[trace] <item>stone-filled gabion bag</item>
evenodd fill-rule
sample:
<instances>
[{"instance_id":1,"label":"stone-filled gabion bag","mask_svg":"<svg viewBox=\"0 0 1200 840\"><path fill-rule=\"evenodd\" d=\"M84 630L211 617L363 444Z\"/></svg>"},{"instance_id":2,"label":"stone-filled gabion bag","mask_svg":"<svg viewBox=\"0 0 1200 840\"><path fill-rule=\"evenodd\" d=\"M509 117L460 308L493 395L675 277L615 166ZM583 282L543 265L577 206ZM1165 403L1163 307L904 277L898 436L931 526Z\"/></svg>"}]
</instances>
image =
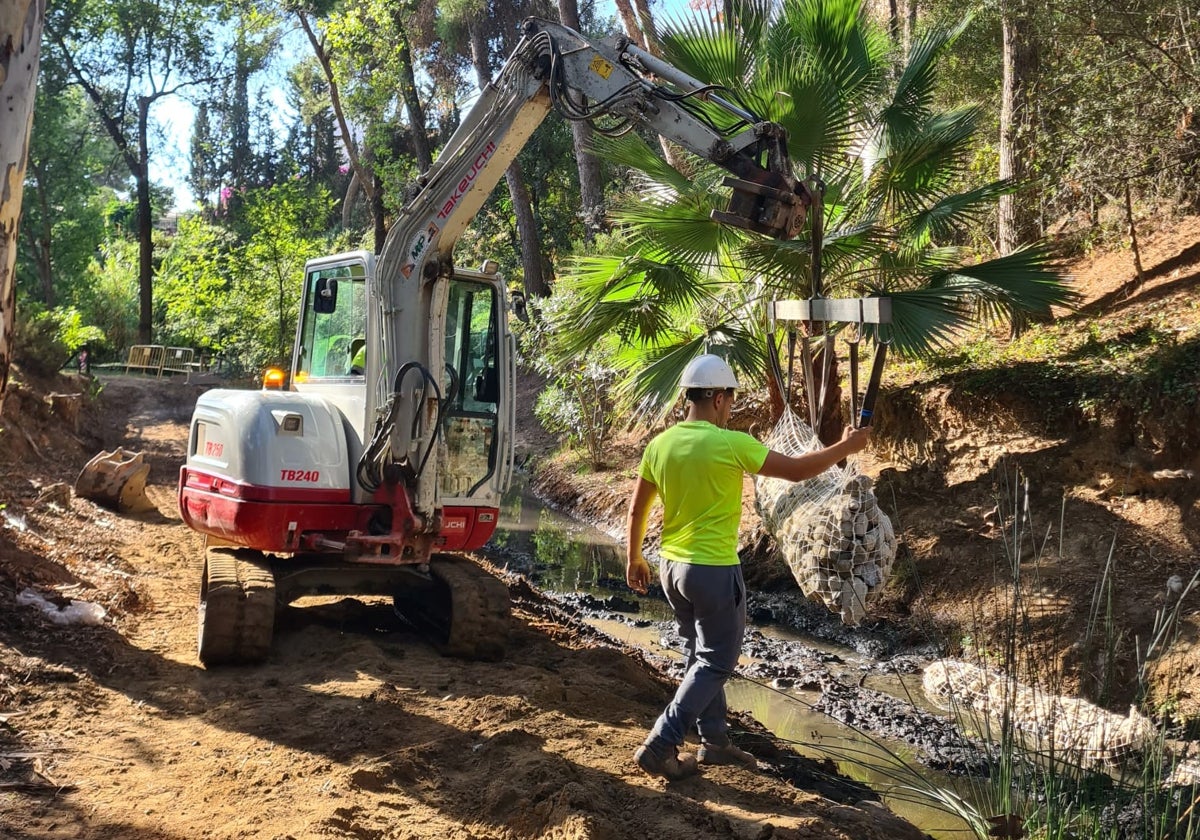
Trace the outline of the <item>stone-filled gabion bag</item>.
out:
<instances>
[{"instance_id":1,"label":"stone-filled gabion bag","mask_svg":"<svg viewBox=\"0 0 1200 840\"><path fill-rule=\"evenodd\" d=\"M839 614L844 624L855 627L865 615L868 602L883 589L891 573L898 543L889 517L880 509L869 476L861 475L851 460L844 469L835 467L812 479L795 483L779 479L755 477L756 507L766 529L773 534L803 594ZM771 449L792 457L821 447L813 430L788 409L765 442Z\"/></svg>"}]
</instances>

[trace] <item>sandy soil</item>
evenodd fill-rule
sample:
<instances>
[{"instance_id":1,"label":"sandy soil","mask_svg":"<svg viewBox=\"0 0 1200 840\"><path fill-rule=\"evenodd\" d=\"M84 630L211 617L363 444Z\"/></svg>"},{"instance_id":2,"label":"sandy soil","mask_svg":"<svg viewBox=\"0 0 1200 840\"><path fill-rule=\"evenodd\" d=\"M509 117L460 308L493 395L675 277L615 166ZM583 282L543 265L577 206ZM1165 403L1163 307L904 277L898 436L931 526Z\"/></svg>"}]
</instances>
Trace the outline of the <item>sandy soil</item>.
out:
<instances>
[{"instance_id":1,"label":"sandy soil","mask_svg":"<svg viewBox=\"0 0 1200 840\"><path fill-rule=\"evenodd\" d=\"M195 604L200 573L200 541L178 521L173 490L196 389L174 383L111 380L74 427L47 406L48 392L86 390L87 382L64 379L20 384L10 391L0 423L0 836L22 838L335 838L918 837L855 789L820 783L821 769L789 757L747 721L736 736L767 762L759 775L740 769L711 769L701 778L667 786L631 769L630 755L671 690L635 652L613 648L515 582L514 644L504 665L443 660L421 637L396 624L387 608L352 600L311 603L282 615L271 660L264 667L206 671L195 660ZM1158 612L1170 604L1168 576L1191 577L1200 548L1200 449L1161 422L1168 399L1134 418L1100 417L1068 427L1048 428L1020 392L980 405L943 380L886 392L873 455L866 465L904 540L897 575L867 623L889 624L955 652L985 654L1002 625L1010 590L1003 520L995 509L1010 475L1029 477L1038 549L1026 557L1024 639L1042 667L1058 671L1062 686L1119 708L1145 689L1151 706L1179 721L1200 721L1200 606L1194 593L1183 605L1177 640L1136 678ZM1121 318L1130 328L1166 319L1191 340L1200 324L1200 219L1183 219L1144 233L1146 283L1132 290L1129 255L1098 255L1073 267L1093 317ZM541 464L542 483L566 508L610 528L619 527L641 440L631 436L613 443L609 470L592 474L569 459ZM117 516L64 492L88 456L123 442L149 455L153 511L137 518ZM104 605L108 616L100 627L59 627L14 599L27 586ZM745 540L749 575L762 587L794 587L765 535L757 530L748 495ZM540 456L554 445L530 420L531 393L521 400L523 449ZM1112 580L1111 626L1096 625L1093 598L1101 581Z\"/></svg>"},{"instance_id":2,"label":"sandy soil","mask_svg":"<svg viewBox=\"0 0 1200 840\"><path fill-rule=\"evenodd\" d=\"M173 482L182 459L194 389L168 382L111 379L77 433L48 411L40 391L27 385L7 405L0 465L4 521L0 534L0 836L16 838L500 838L918 838L920 833L870 801L870 792L830 784L828 768L787 754L747 721L735 737L769 762L759 774L738 768L708 768L702 777L668 785L636 771L630 756L672 689L634 652L610 647L518 583L510 658L500 665L442 659L422 637L396 622L387 606L350 599L308 603L283 614L270 662L260 667L206 671L197 663L195 614L202 544L177 518ZM63 492L95 445L122 442L147 454L153 466L149 496L156 509L138 517L119 516ZM57 626L35 607L15 605L15 595L28 587L101 604L109 612L102 626ZM40 383L64 389L79 382Z\"/></svg>"}]
</instances>

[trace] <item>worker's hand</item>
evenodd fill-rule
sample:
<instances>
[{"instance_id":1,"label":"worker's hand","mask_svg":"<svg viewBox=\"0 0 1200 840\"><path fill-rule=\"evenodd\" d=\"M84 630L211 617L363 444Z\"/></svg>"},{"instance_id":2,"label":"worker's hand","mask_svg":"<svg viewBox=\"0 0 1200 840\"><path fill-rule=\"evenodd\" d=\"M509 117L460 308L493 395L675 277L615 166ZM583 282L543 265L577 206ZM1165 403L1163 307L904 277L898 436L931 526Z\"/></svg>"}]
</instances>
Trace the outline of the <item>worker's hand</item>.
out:
<instances>
[{"instance_id":1,"label":"worker's hand","mask_svg":"<svg viewBox=\"0 0 1200 840\"><path fill-rule=\"evenodd\" d=\"M859 452L867 446L871 431L870 427L865 427L856 429L848 425L843 432L842 443L845 444L850 453L855 453Z\"/></svg>"},{"instance_id":2,"label":"worker's hand","mask_svg":"<svg viewBox=\"0 0 1200 840\"><path fill-rule=\"evenodd\" d=\"M630 554L627 560L626 573L626 582L633 591L646 595L651 578L651 568L640 552Z\"/></svg>"}]
</instances>

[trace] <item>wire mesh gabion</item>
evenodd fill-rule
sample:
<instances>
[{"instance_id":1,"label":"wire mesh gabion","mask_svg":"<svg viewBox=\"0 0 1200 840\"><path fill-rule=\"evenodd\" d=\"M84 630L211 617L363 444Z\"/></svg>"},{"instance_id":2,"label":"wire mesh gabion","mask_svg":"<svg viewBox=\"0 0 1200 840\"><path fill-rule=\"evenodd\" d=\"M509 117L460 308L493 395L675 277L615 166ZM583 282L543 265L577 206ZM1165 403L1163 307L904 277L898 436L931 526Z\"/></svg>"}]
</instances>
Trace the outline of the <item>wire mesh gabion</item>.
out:
<instances>
[{"instance_id":1,"label":"wire mesh gabion","mask_svg":"<svg viewBox=\"0 0 1200 840\"><path fill-rule=\"evenodd\" d=\"M871 478L858 472L852 461L844 468L834 467L809 480L795 482L759 476L755 478L756 507L765 527L775 538L794 577L804 595L839 614L845 625L857 626L865 615L867 603L882 590L891 574L898 543L890 520L878 505ZM788 409L764 442L773 450L793 457L822 447L814 431Z\"/></svg>"}]
</instances>

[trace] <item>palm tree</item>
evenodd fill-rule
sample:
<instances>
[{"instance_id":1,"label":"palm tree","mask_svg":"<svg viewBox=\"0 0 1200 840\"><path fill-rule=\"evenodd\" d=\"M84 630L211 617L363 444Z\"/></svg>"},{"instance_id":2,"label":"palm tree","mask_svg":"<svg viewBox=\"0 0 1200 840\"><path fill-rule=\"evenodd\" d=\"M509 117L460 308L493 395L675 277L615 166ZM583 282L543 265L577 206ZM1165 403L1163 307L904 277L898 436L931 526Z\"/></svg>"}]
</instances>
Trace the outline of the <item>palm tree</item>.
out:
<instances>
[{"instance_id":1,"label":"palm tree","mask_svg":"<svg viewBox=\"0 0 1200 840\"><path fill-rule=\"evenodd\" d=\"M964 188L978 113L974 108L939 113L933 106L937 61L967 24L930 32L914 43L903 66L894 67L888 33L866 16L863 0L728 0L720 16L673 21L661 30L664 57L691 75L724 87L753 113L782 124L789 131L789 149L798 177L818 177L824 186L820 284L814 284L811 239L776 241L718 225L708 214L723 205L722 170L700 161L686 174L671 167L635 136L598 144L603 155L638 172L636 192L613 211L614 234L601 251L575 259L563 276L560 293L572 297L559 329L566 355L583 356L607 336L618 338L617 362L626 374L620 389L628 407L645 416L661 415L673 404L678 376L691 357L714 347L753 380L763 376L768 340L766 301L780 298L887 296L892 300L893 323L863 332L904 355L927 355L948 344L968 324L999 320L1015 325L1050 316L1053 305L1068 305L1075 299L1045 248L1031 248L975 263L963 243L967 226L993 210L997 199L1015 186L1002 180ZM729 122L728 115L712 110L712 119Z\"/></svg>"}]
</instances>

